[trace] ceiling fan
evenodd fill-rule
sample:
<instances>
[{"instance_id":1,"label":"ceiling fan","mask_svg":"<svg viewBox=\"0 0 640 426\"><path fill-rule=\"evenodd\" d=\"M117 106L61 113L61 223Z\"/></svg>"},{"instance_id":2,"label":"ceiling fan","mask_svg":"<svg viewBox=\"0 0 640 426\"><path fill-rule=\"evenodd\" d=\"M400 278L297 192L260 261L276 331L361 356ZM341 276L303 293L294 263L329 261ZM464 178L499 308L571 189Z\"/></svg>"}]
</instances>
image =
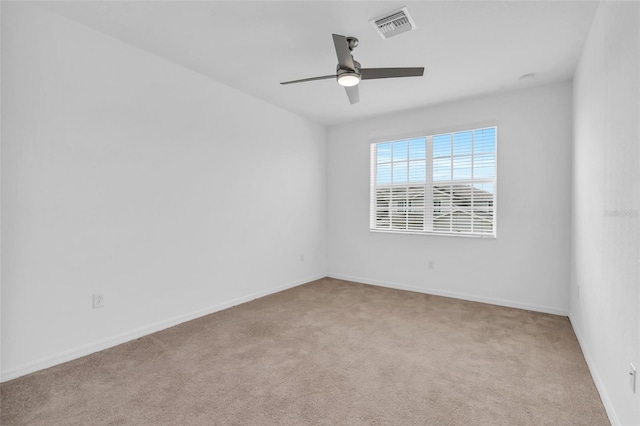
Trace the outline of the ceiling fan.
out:
<instances>
[{"instance_id":1,"label":"ceiling fan","mask_svg":"<svg viewBox=\"0 0 640 426\"><path fill-rule=\"evenodd\" d=\"M338 83L345 88L348 97L351 104L359 103L359 94L358 85L361 80L423 76L424 71L424 67L402 68L361 68L361 64L353 59L351 52L359 44L358 38L332 34L338 62L335 74L290 81L279 83L283 85L334 78L336 78Z\"/></svg>"}]
</instances>

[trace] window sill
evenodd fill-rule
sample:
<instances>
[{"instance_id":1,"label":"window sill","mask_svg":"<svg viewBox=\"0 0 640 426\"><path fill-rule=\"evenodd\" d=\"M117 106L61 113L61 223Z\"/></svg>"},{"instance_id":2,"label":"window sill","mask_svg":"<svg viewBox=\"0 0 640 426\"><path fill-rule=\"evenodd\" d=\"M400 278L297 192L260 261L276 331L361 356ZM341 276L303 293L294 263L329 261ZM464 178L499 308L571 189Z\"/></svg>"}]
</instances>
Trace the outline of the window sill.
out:
<instances>
[{"instance_id":1,"label":"window sill","mask_svg":"<svg viewBox=\"0 0 640 426\"><path fill-rule=\"evenodd\" d=\"M427 236L459 237L471 238L488 239L496 239L498 235L494 234L481 234L459 233L445 233L441 232L421 231L410 231L394 230L372 229L368 230L373 233L390 234L418 235Z\"/></svg>"}]
</instances>

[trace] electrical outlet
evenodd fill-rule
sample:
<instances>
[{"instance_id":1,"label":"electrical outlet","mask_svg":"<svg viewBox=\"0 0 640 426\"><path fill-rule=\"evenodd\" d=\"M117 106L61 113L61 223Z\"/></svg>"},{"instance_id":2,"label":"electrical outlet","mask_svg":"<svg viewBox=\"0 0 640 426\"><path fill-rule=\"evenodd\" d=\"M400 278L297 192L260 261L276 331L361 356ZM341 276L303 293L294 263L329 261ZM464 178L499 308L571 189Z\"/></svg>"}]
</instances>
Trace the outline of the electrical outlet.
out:
<instances>
[{"instance_id":1,"label":"electrical outlet","mask_svg":"<svg viewBox=\"0 0 640 426\"><path fill-rule=\"evenodd\" d=\"M93 297L93 307L94 309L104 307L104 295L102 294L94 294Z\"/></svg>"},{"instance_id":2,"label":"electrical outlet","mask_svg":"<svg viewBox=\"0 0 640 426\"><path fill-rule=\"evenodd\" d=\"M636 391L636 370L633 364L630 364L629 379L629 384L634 394Z\"/></svg>"},{"instance_id":3,"label":"electrical outlet","mask_svg":"<svg viewBox=\"0 0 640 426\"><path fill-rule=\"evenodd\" d=\"M300 254L300 262L304 262L305 258L304 254Z\"/></svg>"},{"instance_id":4,"label":"electrical outlet","mask_svg":"<svg viewBox=\"0 0 640 426\"><path fill-rule=\"evenodd\" d=\"M578 284L577 288L577 292L576 290L577 296L577 298L580 299L580 287Z\"/></svg>"},{"instance_id":5,"label":"electrical outlet","mask_svg":"<svg viewBox=\"0 0 640 426\"><path fill-rule=\"evenodd\" d=\"M434 268L434 262L431 260L430 259L427 263L427 266L429 270L433 270Z\"/></svg>"}]
</instances>

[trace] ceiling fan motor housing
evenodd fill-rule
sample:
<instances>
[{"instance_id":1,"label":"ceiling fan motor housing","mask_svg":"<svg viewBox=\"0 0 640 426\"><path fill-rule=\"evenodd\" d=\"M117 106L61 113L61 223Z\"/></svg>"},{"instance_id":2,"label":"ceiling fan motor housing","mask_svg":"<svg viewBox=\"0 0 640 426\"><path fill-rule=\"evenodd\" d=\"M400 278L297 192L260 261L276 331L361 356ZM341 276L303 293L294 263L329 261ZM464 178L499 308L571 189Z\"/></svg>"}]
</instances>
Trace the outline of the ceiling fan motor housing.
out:
<instances>
[{"instance_id":1,"label":"ceiling fan motor housing","mask_svg":"<svg viewBox=\"0 0 640 426\"><path fill-rule=\"evenodd\" d=\"M340 85L348 87L357 85L360 81L361 77L361 73L360 69L361 65L358 61L353 60L354 65L356 69L352 70L347 68L341 68L339 64L336 69L336 77L337 81Z\"/></svg>"},{"instance_id":2,"label":"ceiling fan motor housing","mask_svg":"<svg viewBox=\"0 0 640 426\"><path fill-rule=\"evenodd\" d=\"M339 64L337 65L336 69L336 73L338 76L345 73L354 73L360 75L360 71L361 65L360 63L354 60L353 59L354 66L355 64L355 69L353 70L346 68L341 68Z\"/></svg>"}]
</instances>

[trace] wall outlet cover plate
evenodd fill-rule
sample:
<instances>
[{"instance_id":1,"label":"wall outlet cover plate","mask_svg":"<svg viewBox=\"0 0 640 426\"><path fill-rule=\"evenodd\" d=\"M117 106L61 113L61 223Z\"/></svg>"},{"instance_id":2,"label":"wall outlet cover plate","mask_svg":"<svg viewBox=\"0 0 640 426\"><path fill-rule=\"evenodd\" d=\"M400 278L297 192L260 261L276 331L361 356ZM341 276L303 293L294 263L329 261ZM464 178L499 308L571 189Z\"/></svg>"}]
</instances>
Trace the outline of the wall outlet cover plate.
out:
<instances>
[{"instance_id":1,"label":"wall outlet cover plate","mask_svg":"<svg viewBox=\"0 0 640 426\"><path fill-rule=\"evenodd\" d=\"M102 294L94 294L93 297L93 307L94 309L104 307L104 295Z\"/></svg>"}]
</instances>

